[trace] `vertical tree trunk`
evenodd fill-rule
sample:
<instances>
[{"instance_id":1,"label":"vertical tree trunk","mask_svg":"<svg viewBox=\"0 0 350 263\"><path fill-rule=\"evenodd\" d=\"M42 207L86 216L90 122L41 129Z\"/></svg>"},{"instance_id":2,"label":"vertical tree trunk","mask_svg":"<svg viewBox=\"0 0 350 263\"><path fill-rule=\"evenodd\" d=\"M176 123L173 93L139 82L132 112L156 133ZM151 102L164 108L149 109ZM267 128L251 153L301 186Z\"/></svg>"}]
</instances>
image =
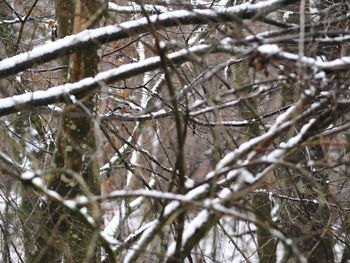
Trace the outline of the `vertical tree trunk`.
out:
<instances>
[{"instance_id":1,"label":"vertical tree trunk","mask_svg":"<svg viewBox=\"0 0 350 263\"><path fill-rule=\"evenodd\" d=\"M98 169L95 155L96 149L93 125L93 121L90 114L96 113L98 108L98 94L96 90L88 94L77 104L70 104L65 106L61 123L61 128L58 140L57 153L56 151L54 162L55 167L71 171L84 180L92 194L99 194L100 188L100 184L98 178ZM88 262L99 262L100 258L99 247L96 243L96 232L95 234L76 218L68 217L69 221L66 227L64 235L69 244L67 248L68 252L65 256L66 260L73 262L80 262L85 259ZM87 77L94 76L98 70L98 64L99 58L97 54L98 45L76 53L71 55L69 63L68 78L68 82L75 82ZM79 0L75 2L75 11L74 18L73 33L77 33L87 28L94 27L98 22L105 7L100 1L88 0ZM88 194L77 181L75 177L65 173L58 173L51 182L51 186L59 192L69 197L74 197L81 194ZM99 216L98 209L92 209L94 219L99 223Z\"/></svg>"},{"instance_id":2,"label":"vertical tree trunk","mask_svg":"<svg viewBox=\"0 0 350 263\"><path fill-rule=\"evenodd\" d=\"M276 263L276 242L268 230L260 226L256 226L256 234L260 263ZM271 202L267 194L263 194L259 195L254 195L252 199L252 204L256 210L256 219L260 222L271 222ZM251 78L247 62L232 65L232 71L234 78L235 88L239 90L244 86L251 83ZM240 105L240 114L243 119L254 119L258 115L256 111L257 107L255 99L250 99ZM245 131L246 134L245 141L251 140L251 139L260 135L260 130L259 123L256 123L249 125ZM239 25L237 25L237 28L233 29L236 37L240 39L244 37ZM246 94L241 93L242 96Z\"/></svg>"},{"instance_id":3,"label":"vertical tree trunk","mask_svg":"<svg viewBox=\"0 0 350 263\"><path fill-rule=\"evenodd\" d=\"M62 38L73 33L74 12L75 7L74 5L74 0L55 0L55 8L57 23L58 29L57 27L58 38ZM61 64L64 66L68 66L69 62L69 56L65 56L61 58ZM63 82L67 82L68 73L68 69L64 69L62 73L62 76Z\"/></svg>"},{"instance_id":4,"label":"vertical tree trunk","mask_svg":"<svg viewBox=\"0 0 350 263\"><path fill-rule=\"evenodd\" d=\"M268 230L259 226L256 226L256 235L258 248L258 252L260 263L276 263L276 242ZM261 195L254 195L252 199L252 203L256 211L256 217L257 221L262 222L271 222L271 202L267 194L263 194ZM243 87L247 82L250 79L249 74L249 69L246 63L240 63L242 64L233 65L232 69L235 77L236 88L239 89ZM251 99L240 105L240 113L243 119L254 119L255 117L256 105L256 101L253 99ZM246 131L245 141L251 140L251 139L260 135L259 123L255 123L247 127Z\"/></svg>"},{"instance_id":5,"label":"vertical tree trunk","mask_svg":"<svg viewBox=\"0 0 350 263\"><path fill-rule=\"evenodd\" d=\"M96 150L93 117L98 108L98 90L93 90L76 102L76 98L72 98L72 103L65 106L62 113L62 117L52 166L56 171L48 179L48 186L66 198L73 198L79 195L100 194L99 172L95 157ZM99 262L101 257L99 245L95 231L89 228L77 218L66 213L64 209L57 203L47 203L38 220L40 224L36 246L37 252L27 257L27 262L85 262ZM56 0L56 7L60 37L86 29L98 26L106 7L102 1L90 0ZM93 76L97 73L99 58L97 53L98 43L96 46L85 49L70 56L68 71L63 73L63 79L69 82L75 82L87 77ZM90 207L90 213L97 223L101 220L98 207ZM63 64L68 64L68 56L62 59ZM84 181L88 189L81 184L80 180Z\"/></svg>"}]
</instances>

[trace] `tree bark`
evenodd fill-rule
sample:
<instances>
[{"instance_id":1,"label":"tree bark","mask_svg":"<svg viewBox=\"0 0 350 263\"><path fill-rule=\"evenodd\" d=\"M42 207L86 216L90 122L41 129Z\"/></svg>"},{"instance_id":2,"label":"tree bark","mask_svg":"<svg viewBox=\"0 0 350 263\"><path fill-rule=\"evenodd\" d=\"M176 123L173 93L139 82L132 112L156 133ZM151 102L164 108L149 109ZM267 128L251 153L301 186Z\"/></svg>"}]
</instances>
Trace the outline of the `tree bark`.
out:
<instances>
[{"instance_id":1,"label":"tree bark","mask_svg":"<svg viewBox=\"0 0 350 263\"><path fill-rule=\"evenodd\" d=\"M66 198L72 198L82 195L100 194L99 171L96 160L96 149L93 116L98 111L98 88L87 93L83 98L76 102L74 97L63 109L56 149L52 165L55 172L47 178L49 187L55 190L62 196ZM73 215L67 214L60 204L50 202L45 205L46 213L42 213L39 219L40 224L36 246L40 252L26 258L28 262L77 262L100 262L101 257L97 231L90 228ZM59 36L62 37L71 33L77 33L87 28L98 26L106 7L103 1L87 0L58 0L55 2L59 28ZM68 71L63 73L63 79L69 82L75 82L87 77L97 75L99 58L97 52L99 46L98 43L70 56ZM87 208L97 224L100 222L99 208L94 204ZM61 62L66 65L69 57L64 57Z\"/></svg>"}]
</instances>

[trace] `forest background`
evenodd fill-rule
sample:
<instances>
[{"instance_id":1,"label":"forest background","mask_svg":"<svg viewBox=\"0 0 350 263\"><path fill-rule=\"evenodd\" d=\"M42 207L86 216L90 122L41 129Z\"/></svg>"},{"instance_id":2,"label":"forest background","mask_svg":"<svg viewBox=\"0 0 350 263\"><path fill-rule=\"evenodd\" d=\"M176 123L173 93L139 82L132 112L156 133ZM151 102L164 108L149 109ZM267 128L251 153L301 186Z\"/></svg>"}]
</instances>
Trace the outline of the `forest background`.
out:
<instances>
[{"instance_id":1,"label":"forest background","mask_svg":"<svg viewBox=\"0 0 350 263\"><path fill-rule=\"evenodd\" d=\"M0 262L257 262L266 263L287 262L344 263L350 261L349 172L349 75L350 5L347 1L327 0L186 0L113 1L97 0L0 0L0 222Z\"/></svg>"}]
</instances>

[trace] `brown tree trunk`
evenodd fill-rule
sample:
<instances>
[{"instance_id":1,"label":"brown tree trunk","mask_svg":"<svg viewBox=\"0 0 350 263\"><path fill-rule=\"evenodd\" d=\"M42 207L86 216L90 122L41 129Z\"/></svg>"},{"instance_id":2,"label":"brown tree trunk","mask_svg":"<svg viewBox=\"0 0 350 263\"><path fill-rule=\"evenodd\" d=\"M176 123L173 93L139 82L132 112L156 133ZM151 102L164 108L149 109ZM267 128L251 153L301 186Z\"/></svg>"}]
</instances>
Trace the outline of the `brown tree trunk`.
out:
<instances>
[{"instance_id":1,"label":"brown tree trunk","mask_svg":"<svg viewBox=\"0 0 350 263\"><path fill-rule=\"evenodd\" d=\"M93 118L98 108L98 90L93 90L76 102L76 98L69 98L73 100L64 107L57 141L57 145L52 165L55 171L48 179L48 186L66 198L73 198L80 195L100 194L99 172L96 160L96 149ZM48 203L46 207L46 214L42 214L39 219L41 225L39 229L36 247L39 252L27 258L29 262L78 262L100 262L100 246L98 242L98 233L84 224L81 220L73 215L69 214L58 203ZM103 1L89 0L55 0L60 37L98 26L106 7ZM85 49L70 56L69 61L68 75L63 72L63 79L69 82L75 82L88 77L94 76L98 71L99 58L97 53L98 43L96 46ZM98 206L93 206L88 208L95 221L100 223L100 215ZM64 57L62 63L67 65L69 57ZM85 186L80 183L85 181Z\"/></svg>"}]
</instances>

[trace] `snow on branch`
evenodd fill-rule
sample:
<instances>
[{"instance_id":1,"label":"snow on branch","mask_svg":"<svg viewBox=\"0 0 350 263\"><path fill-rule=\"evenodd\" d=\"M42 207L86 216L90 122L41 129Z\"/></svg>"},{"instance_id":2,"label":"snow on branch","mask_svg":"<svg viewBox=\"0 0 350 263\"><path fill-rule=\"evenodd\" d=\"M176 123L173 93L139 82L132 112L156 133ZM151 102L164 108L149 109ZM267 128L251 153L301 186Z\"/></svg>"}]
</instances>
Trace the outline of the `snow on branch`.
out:
<instances>
[{"instance_id":1,"label":"snow on branch","mask_svg":"<svg viewBox=\"0 0 350 263\"><path fill-rule=\"evenodd\" d=\"M68 96L72 95L79 97L83 94L99 86L100 83L108 83L114 81L122 80L149 71L156 69L160 66L161 62L160 58L158 57L151 57L142 61L124 65L98 74L94 77L86 78L74 83L70 83L54 87L44 91L39 91L29 92L24 94L12 96L7 98L0 99L0 116L16 112L36 106L42 106L58 102L64 102ZM169 61L175 64L181 63L187 60L187 56L190 54L198 54L196 55L204 54L210 51L211 47L208 45L198 45L198 46L178 51L168 55ZM147 116L140 117L140 119L145 119L155 117L151 113ZM162 114L165 112L160 112L158 114Z\"/></svg>"},{"instance_id":2,"label":"snow on branch","mask_svg":"<svg viewBox=\"0 0 350 263\"><path fill-rule=\"evenodd\" d=\"M171 111L167 111L163 109L157 111L143 114L134 114L136 115L128 114L121 114L115 113L103 115L101 115L101 120L108 120L131 121L142 121L161 118L172 116L173 113Z\"/></svg>"},{"instance_id":3,"label":"snow on branch","mask_svg":"<svg viewBox=\"0 0 350 263\"><path fill-rule=\"evenodd\" d=\"M148 198L164 200L177 201L181 202L181 203L193 205L210 209L210 204L203 202L196 201L197 195L193 195L193 193L185 195L181 194L177 194L169 192L164 192L156 190L150 190L141 189L139 190L116 190L108 194L101 196L95 196L92 201L99 201L119 199L132 198L143 196ZM92 200L84 199L79 197L69 201L75 204L80 207L88 205ZM207 187L202 188L207 190ZM196 188L196 193L198 190Z\"/></svg>"},{"instance_id":4,"label":"snow on branch","mask_svg":"<svg viewBox=\"0 0 350 263\"><path fill-rule=\"evenodd\" d=\"M3 152L0 152L0 160L1 160L5 163L10 165L17 169L21 169L23 167L12 158Z\"/></svg>"},{"instance_id":5,"label":"snow on branch","mask_svg":"<svg viewBox=\"0 0 350 263\"><path fill-rule=\"evenodd\" d=\"M214 170L208 173L206 177L209 179L224 172L230 171L227 175L225 182L231 181L234 176L233 185L224 189L218 194L216 199L211 201L211 205L216 208L212 209L218 212L218 208L223 209L229 209L221 205L228 200L240 199L245 193L245 188L249 189L254 184L261 180L267 175L269 171L275 167L275 163L269 166L260 173L254 176L246 169L239 164L246 166L253 157L257 158L256 154L254 155L253 149L259 145L271 143L273 138L289 127L295 124L297 120L301 120L310 115L312 111L307 111L302 114L299 114L305 102L305 98L301 98L295 106L291 107L276 120L275 124L271 127L267 133L252 139L243 144L234 151L229 153L219 162ZM203 211L186 226L182 239L182 247L184 251L193 238L199 238L198 233L205 234L210 228L210 221L217 220L221 217L212 217L213 215L208 208L206 211ZM300 133L293 137L280 147L283 149L277 149L271 152L268 156L269 161L278 158L282 158L285 153L293 148L298 146L300 142L306 139L306 134L315 122L315 119L312 119L302 127ZM205 191L210 187L209 184L203 184L201 190L195 188L188 194L195 192L194 196L205 195ZM168 249L167 256L170 257L174 255L174 244ZM287 241L283 236L271 229L273 235L279 237L283 241ZM310 108L316 109L322 107L322 103L316 102ZM297 251L293 242L285 242L286 245ZM244 158L249 151L253 153L248 158ZM238 168L231 168L235 163L238 164ZM301 261L304 262L304 258L301 256ZM225 185L220 182L223 187Z\"/></svg>"},{"instance_id":6,"label":"snow on branch","mask_svg":"<svg viewBox=\"0 0 350 263\"><path fill-rule=\"evenodd\" d=\"M318 101L310 105L308 109L303 111L303 106L307 100L307 96L302 96L300 100L296 104L292 106L285 112L278 117L275 122L270 128L267 132L259 136L253 138L248 141L243 143L235 150L226 154L218 163L214 171L208 173L207 177L211 178L220 170L228 167L236 162L241 158L251 151L256 147L269 143L282 132L289 128L297 122L304 119L311 114L315 113L315 110L319 109L323 107L328 103L328 99L322 99L319 103Z\"/></svg>"},{"instance_id":7,"label":"snow on branch","mask_svg":"<svg viewBox=\"0 0 350 263\"><path fill-rule=\"evenodd\" d=\"M282 161L287 157L288 153L299 146L303 142L313 135L310 132L318 121L316 118L309 119L301 128L299 133L292 137L285 143L281 143L279 148L273 150L269 153L265 152L263 157L259 158L257 152L254 151L254 147L258 147L263 143L266 145L272 143L272 137L274 137L282 131L288 126L290 127L298 121L307 120L314 110L323 108L327 101L326 99L322 99L311 104L308 110L301 113L306 100L303 96L296 105L290 108L277 119L274 125L270 128L268 132L244 143L234 151L226 155L217 165L214 171L208 173L207 178L212 178L223 170L229 170L229 172L224 180L218 183L220 186L229 186L220 191L217 198L211 201L213 206L219 206L224 209L228 209L222 205L230 201L241 199L246 194L247 190L251 190L259 186L256 184L270 174L272 170L276 167L278 162ZM185 253L187 248L191 248L191 242L195 239L201 238L198 233L204 234L212 227L210 221L214 220L218 220L219 217L214 217L208 208L207 211L203 211L187 224L183 232L182 241L182 248ZM278 231L269 227L269 232L274 236L281 240L284 244L292 249L297 255L301 255L299 258L300 262L306 262L304 257L299 253L297 248L292 241L287 239ZM271 163L261 172L254 175L245 168L246 166L253 165L255 160ZM175 252L175 242L169 248L167 254L168 258L172 257ZM250 152L248 157L245 155Z\"/></svg>"},{"instance_id":8,"label":"snow on branch","mask_svg":"<svg viewBox=\"0 0 350 263\"><path fill-rule=\"evenodd\" d=\"M258 47L257 50L260 54L271 57L275 57L279 59L294 62L300 62L307 66L315 68L320 71L341 71L350 69L350 56L346 56L330 61L320 61L310 57L302 56L304 57L299 57L299 55L283 51L275 44L265 44Z\"/></svg>"},{"instance_id":9,"label":"snow on branch","mask_svg":"<svg viewBox=\"0 0 350 263\"><path fill-rule=\"evenodd\" d=\"M182 25L197 24L206 24L210 22L237 21L237 18L248 19L260 15L265 15L276 10L281 6L297 2L297 0L269 0L267 1L259 2L255 4L247 3L228 8L219 7L210 9L179 10L157 15L153 15L148 18L143 18L114 25L94 29L86 30L74 35L68 36L62 39L39 46L32 50L0 61L0 78L6 77L32 67L35 64L41 64L62 56L72 53L78 50L89 46L96 45L97 42L102 44L121 39L126 38L130 36L148 32L152 29Z\"/></svg>"},{"instance_id":10,"label":"snow on branch","mask_svg":"<svg viewBox=\"0 0 350 263\"><path fill-rule=\"evenodd\" d=\"M234 185L220 191L217 198L209 201L211 208L203 211L187 224L183 232L181 245L183 250L187 247L198 234L208 230L208 225L210 225L212 220L218 220L219 217L213 217L212 211L220 212L223 214L234 216L236 217L235 213L231 214L234 209L230 209L224 206L225 202L229 200L231 201L235 200L234 197L238 198L242 195L237 194L238 192L243 190L244 188L256 183L271 171L276 165L273 163L266 168L261 172L254 176L244 168L233 169L229 174L235 174L236 177L247 177L245 178L237 179L237 181ZM278 158L282 158L291 149L298 146L305 139L305 135L316 121L317 120L313 118L301 128L300 133L289 139L287 143L281 144L281 149L276 149L263 158L269 162L274 162ZM297 255L300 255L299 259L302 263L307 261L300 253L298 249L292 241L285 238L285 236L279 231L257 221L255 224L267 228L272 235L280 239L285 245L290 247ZM174 256L176 243L174 241L173 244L169 246L167 253L168 258ZM208 202L206 202L207 206Z\"/></svg>"},{"instance_id":11,"label":"snow on branch","mask_svg":"<svg viewBox=\"0 0 350 263\"><path fill-rule=\"evenodd\" d=\"M170 222L170 219L174 220L176 217L174 216L177 212L180 207L181 209L181 203L178 201L171 201L164 209L163 216L162 214L161 220L157 220L148 231L144 232L138 241L127 254L124 262L133 262L137 258L139 254L148 244L156 233L158 229L161 229L165 224ZM203 195L204 195L209 191L210 185L208 184L203 184L191 190L182 198L194 201L201 199Z\"/></svg>"},{"instance_id":12,"label":"snow on branch","mask_svg":"<svg viewBox=\"0 0 350 263\"><path fill-rule=\"evenodd\" d=\"M254 119L252 120L232 121L228 121L210 122L211 121L206 122L195 118L191 118L190 121L196 124L201 126L212 127L220 126L233 127L243 127L248 126L252 124L257 122L258 121Z\"/></svg>"},{"instance_id":13,"label":"snow on branch","mask_svg":"<svg viewBox=\"0 0 350 263\"><path fill-rule=\"evenodd\" d=\"M131 2L132 5L125 6L121 6L116 4L112 2L108 2L108 10L113 12L122 13L132 13L130 14L137 13L141 13L145 11L146 12L149 14L155 14L164 13L169 11L166 7L159 5L153 5L147 4L142 6L142 7Z\"/></svg>"},{"instance_id":14,"label":"snow on branch","mask_svg":"<svg viewBox=\"0 0 350 263\"><path fill-rule=\"evenodd\" d=\"M9 20L11 19L0 20L0 25L10 25L18 23L19 23L23 22L18 18L14 18L16 19L13 19ZM36 20L33 18L29 18L28 21L32 20L31 21Z\"/></svg>"},{"instance_id":15,"label":"snow on branch","mask_svg":"<svg viewBox=\"0 0 350 263\"><path fill-rule=\"evenodd\" d=\"M206 183L194 188L184 195L180 195L171 193L164 193L156 191L141 190L133 191L116 191L111 193L111 198L118 198L136 195L142 195L151 198L162 198L172 200L164 209L164 217L168 218L172 215L175 215L182 203L197 205L207 210L201 212L195 219L188 224L182 238L183 248L185 248L193 235L195 235L199 232L194 230L199 230L207 225L208 220L212 215L210 211L214 211L236 217L242 216L233 209L227 208L222 205L226 200L232 196L232 191L228 188L224 188L215 200L209 199L205 199L210 188L210 184ZM295 123L295 120L291 121L291 115L299 119L306 117L297 115L301 109L298 105L304 103L302 98L299 103L283 114L270 129L269 135L263 135L249 141L232 153L227 155L217 166L214 171L207 174L207 178L212 178L213 175L221 173L224 170L229 172L233 160L242 157L245 152L263 142L267 140L271 142L271 138ZM159 221L151 229L143 234L138 242L128 253L126 262L130 262L136 259L141 250L145 248L150 240L151 233L155 232L155 229L162 227L163 222ZM299 134L291 138L285 145L283 149L276 152L272 152L270 159L274 156L279 156L292 148L297 146L300 141L305 139L305 135L315 121L313 118L311 121L304 125ZM239 187L234 188L236 192L247 186L245 182L249 181L248 187L261 179L266 173L266 168L262 173L255 177L249 173L249 178L242 179L237 182ZM271 229L273 235L278 237L283 241L287 241L278 231L278 233ZM174 245L169 247L167 256L172 256L174 252ZM293 242L285 242L286 245L297 251ZM247 174L242 172L240 167L240 174L247 177ZM305 114L311 114L310 111ZM317 104L321 107L320 103Z\"/></svg>"},{"instance_id":16,"label":"snow on branch","mask_svg":"<svg viewBox=\"0 0 350 263\"><path fill-rule=\"evenodd\" d=\"M24 184L34 189L45 196L51 201L60 203L67 211L76 216L85 224L91 229L98 230L99 226L93 218L93 217L88 214L85 209L80 209L76 202L71 200L67 200L57 192L48 188L42 179L43 175L40 170L34 172L32 171L27 171L19 175L7 169L5 172L15 178L19 180ZM103 232L99 231L99 239L110 258L116 259L112 248L115 242L109 238L105 236ZM80 197L80 201L83 200L87 200L87 197L83 196L85 197ZM0 170L2 173L5 168L0 167Z\"/></svg>"}]
</instances>

